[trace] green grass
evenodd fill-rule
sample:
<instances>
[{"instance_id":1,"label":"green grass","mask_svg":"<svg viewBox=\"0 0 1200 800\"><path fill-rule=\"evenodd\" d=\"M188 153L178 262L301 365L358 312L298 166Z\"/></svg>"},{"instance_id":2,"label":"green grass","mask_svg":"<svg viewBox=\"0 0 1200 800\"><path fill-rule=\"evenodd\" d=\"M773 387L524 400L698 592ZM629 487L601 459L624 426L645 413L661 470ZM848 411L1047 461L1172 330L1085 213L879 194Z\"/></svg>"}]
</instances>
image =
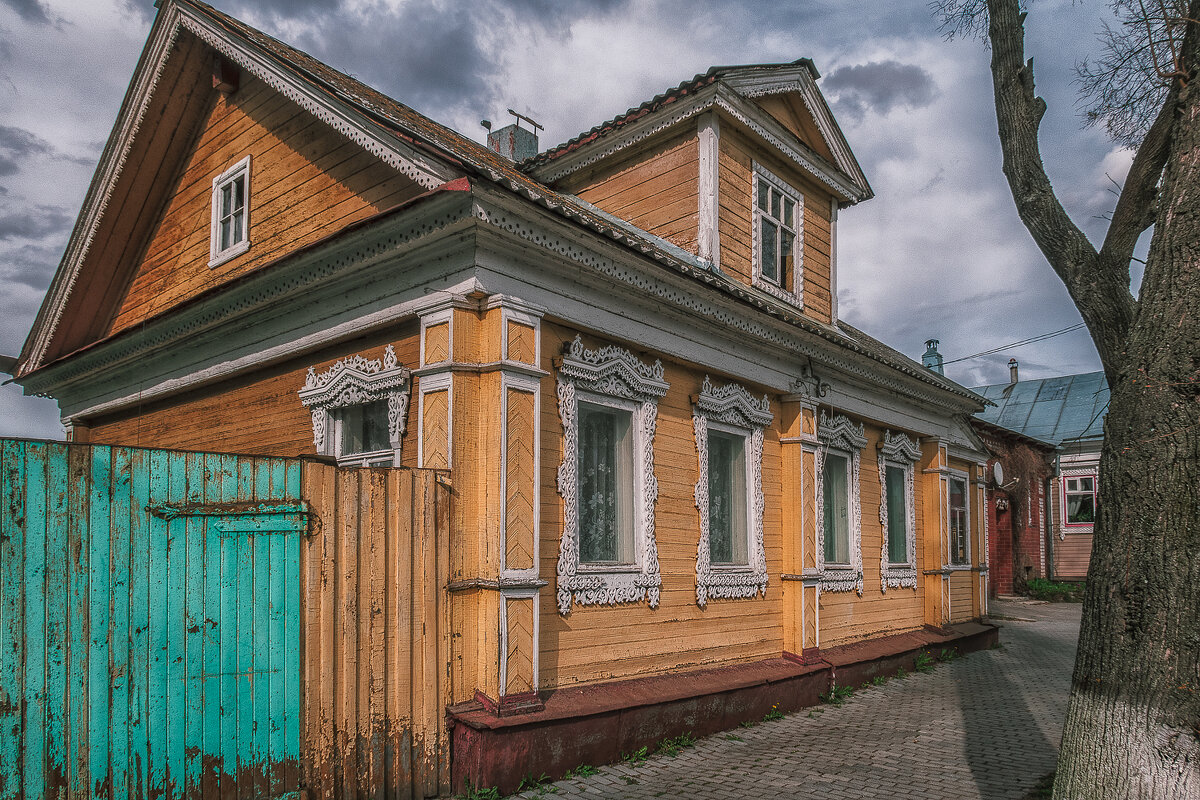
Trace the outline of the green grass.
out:
<instances>
[{"instance_id":1,"label":"green grass","mask_svg":"<svg viewBox=\"0 0 1200 800\"><path fill-rule=\"evenodd\" d=\"M777 704L773 704L771 710L766 713L763 718L763 721L771 721L781 719L785 716L784 712L780 711Z\"/></svg>"},{"instance_id":2,"label":"green grass","mask_svg":"<svg viewBox=\"0 0 1200 800\"><path fill-rule=\"evenodd\" d=\"M885 685L888 681L888 677L881 675L877 675L871 680L871 685L878 687Z\"/></svg>"},{"instance_id":3,"label":"green grass","mask_svg":"<svg viewBox=\"0 0 1200 800\"><path fill-rule=\"evenodd\" d=\"M1081 583L1073 583L1057 582L1045 579L1036 578L1029 580L1026 584L1026 590L1030 596L1036 599L1054 602L1081 602L1085 585Z\"/></svg>"},{"instance_id":4,"label":"green grass","mask_svg":"<svg viewBox=\"0 0 1200 800\"><path fill-rule=\"evenodd\" d=\"M840 686L835 684L831 686L828 693L820 695L819 698L822 702L838 706L840 706L853 695L854 691L853 687L847 686Z\"/></svg>"},{"instance_id":5,"label":"green grass","mask_svg":"<svg viewBox=\"0 0 1200 800\"><path fill-rule=\"evenodd\" d=\"M529 789L536 789L541 787L551 779L546 773L542 773L540 777L534 778L531 774L527 774L521 781L517 790L519 792Z\"/></svg>"},{"instance_id":6,"label":"green grass","mask_svg":"<svg viewBox=\"0 0 1200 800\"><path fill-rule=\"evenodd\" d=\"M918 653L915 659L914 670L918 672L927 673L932 671L936 663L932 655L925 651Z\"/></svg>"},{"instance_id":7,"label":"green grass","mask_svg":"<svg viewBox=\"0 0 1200 800\"><path fill-rule=\"evenodd\" d=\"M598 768L591 765L584 764L576 767L566 772L563 777L566 780L591 776L598 772Z\"/></svg>"},{"instance_id":8,"label":"green grass","mask_svg":"<svg viewBox=\"0 0 1200 800\"><path fill-rule=\"evenodd\" d=\"M696 742L696 738L692 732L686 732L676 737L665 739L658 746L657 751L673 757L677 756L681 749L693 747Z\"/></svg>"},{"instance_id":9,"label":"green grass","mask_svg":"<svg viewBox=\"0 0 1200 800\"><path fill-rule=\"evenodd\" d=\"M629 753L622 753L621 758L622 761L632 766L638 766L645 762L649 754L649 749L646 745Z\"/></svg>"},{"instance_id":10,"label":"green grass","mask_svg":"<svg viewBox=\"0 0 1200 800\"><path fill-rule=\"evenodd\" d=\"M952 661L960 657L960 655L956 649L952 648L943 648L938 655L938 660L942 662L947 662Z\"/></svg>"},{"instance_id":11,"label":"green grass","mask_svg":"<svg viewBox=\"0 0 1200 800\"><path fill-rule=\"evenodd\" d=\"M724 736L725 739L731 741L743 742L744 740L740 737L731 733Z\"/></svg>"},{"instance_id":12,"label":"green grass","mask_svg":"<svg viewBox=\"0 0 1200 800\"><path fill-rule=\"evenodd\" d=\"M740 723L739 727L748 729L754 727L758 724L757 721L747 720Z\"/></svg>"},{"instance_id":13,"label":"green grass","mask_svg":"<svg viewBox=\"0 0 1200 800\"><path fill-rule=\"evenodd\" d=\"M485 788L475 787L470 780L466 780L466 785L465 792L458 796L463 800L500 800L501 796L498 787L494 786Z\"/></svg>"}]
</instances>

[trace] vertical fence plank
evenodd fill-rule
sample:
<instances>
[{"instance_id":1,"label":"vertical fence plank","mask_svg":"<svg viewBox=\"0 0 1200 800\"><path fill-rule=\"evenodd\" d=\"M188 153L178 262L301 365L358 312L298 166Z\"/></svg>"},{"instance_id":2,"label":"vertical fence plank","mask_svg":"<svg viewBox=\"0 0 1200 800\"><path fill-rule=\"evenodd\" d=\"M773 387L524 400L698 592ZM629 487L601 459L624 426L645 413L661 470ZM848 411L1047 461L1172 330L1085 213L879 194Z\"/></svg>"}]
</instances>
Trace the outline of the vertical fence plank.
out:
<instances>
[{"instance_id":1,"label":"vertical fence plank","mask_svg":"<svg viewBox=\"0 0 1200 800\"><path fill-rule=\"evenodd\" d=\"M69 701L67 671L69 599L68 573L69 482L68 449L65 445L53 445L48 448L48 463L47 483L49 504L46 533L46 657L47 661L46 684L46 793L51 796L67 789L69 764L66 746L68 733L67 724L67 708Z\"/></svg>"},{"instance_id":2,"label":"vertical fence plank","mask_svg":"<svg viewBox=\"0 0 1200 800\"><path fill-rule=\"evenodd\" d=\"M450 637L451 625L449 595L450 569L450 548L451 492L441 482L439 475L427 472L423 475L432 488L433 514L429 535L434 538L437 566L433 583L439 609L431 624L436 640L436 645L439 693L435 719L437 734L435 745L435 757L437 761L438 794L447 796L452 792L449 735L444 709L452 703L453 689L450 679ZM535 546L534 560L539 559Z\"/></svg>"},{"instance_id":3,"label":"vertical fence plank","mask_svg":"<svg viewBox=\"0 0 1200 800\"><path fill-rule=\"evenodd\" d=\"M273 755L266 745L269 735L270 708L269 703L269 687L275 676L269 673L269 615L267 589L271 574L269 555L270 536L252 536L247 542L249 569L243 569L242 599L239 605L239 634L242 639L240 650L243 662L239 669L252 671L254 675L243 695L244 704L241 709L242 756L247 766L254 765L252 781L241 787L242 796L265 796L270 789ZM269 478L269 470L261 459L245 459L239 466L239 495L246 499L262 500L272 496Z\"/></svg>"},{"instance_id":4,"label":"vertical fence plank","mask_svg":"<svg viewBox=\"0 0 1200 800\"><path fill-rule=\"evenodd\" d=\"M39 797L44 794L45 706L45 682L46 614L45 569L47 520L47 444L31 441L26 448L26 487L24 572L23 577L24 603L25 657L23 683L24 698L22 719L24 742L22 757L23 765L22 790L27 797Z\"/></svg>"},{"instance_id":5,"label":"vertical fence plank","mask_svg":"<svg viewBox=\"0 0 1200 800\"><path fill-rule=\"evenodd\" d=\"M146 742L147 762L145 787L147 796L168 796L168 731L169 723L167 707L169 686L183 688L181 683L169 684L169 628L171 624L168 585L170 578L170 553L172 544L169 531L170 523L160 517L145 514L148 573L146 624L147 671L146 678ZM145 505L169 503L171 498L170 481L172 464L175 459L163 450L149 451L146 463L147 471Z\"/></svg>"},{"instance_id":6,"label":"vertical fence plank","mask_svg":"<svg viewBox=\"0 0 1200 800\"><path fill-rule=\"evenodd\" d=\"M164 717L155 717L165 721L166 764L164 782L168 797L178 796L187 789L188 782L187 760L185 748L193 683L189 680L189 665L186 647L192 622L188 617L190 585L187 568L189 555L188 521L182 517L164 521L167 540L166 559L166 609L163 624L166 647L166 684ZM188 499L189 465L195 456L178 453L168 454L166 501L171 504L185 503Z\"/></svg>"},{"instance_id":7,"label":"vertical fence plank","mask_svg":"<svg viewBox=\"0 0 1200 800\"><path fill-rule=\"evenodd\" d=\"M214 717L218 737L206 751L222 798L233 800L237 797L236 776L238 761L238 743L237 713L240 697L238 673L237 609L239 566L246 537L241 535L223 536L210 521L206 538L207 546L216 550L220 573L217 596L213 604L206 606L206 613L216 621L214 646L217 651L217 675L213 684L219 700L205 709L210 719ZM228 455L216 456L216 472L211 485L214 490L209 502L228 503L237 500L236 458Z\"/></svg>"},{"instance_id":8,"label":"vertical fence plank","mask_svg":"<svg viewBox=\"0 0 1200 800\"><path fill-rule=\"evenodd\" d=\"M69 730L68 753L68 790L71 797L88 796L91 781L89 739L90 724L89 691L91 622L90 613L90 491L93 457L91 447L71 446L68 451L71 509L67 534L69 586L68 673Z\"/></svg>"},{"instance_id":9,"label":"vertical fence plank","mask_svg":"<svg viewBox=\"0 0 1200 800\"><path fill-rule=\"evenodd\" d=\"M98 447L92 449L89 524L89 598L90 634L88 688L89 716L88 739L90 791L97 797L112 797L112 778L109 747L111 726L110 677L111 596L110 591L110 507L113 485L113 454L110 448Z\"/></svg>"},{"instance_id":10,"label":"vertical fence plank","mask_svg":"<svg viewBox=\"0 0 1200 800\"><path fill-rule=\"evenodd\" d=\"M25 488L26 484L24 443L0 441L0 474L3 478L3 507L0 518L0 674L5 677L0 683L0 798L7 800L19 797L21 769L21 698L23 694L23 644L25 640L22 583L24 571L24 519L26 512Z\"/></svg>"},{"instance_id":11,"label":"vertical fence plank","mask_svg":"<svg viewBox=\"0 0 1200 800\"><path fill-rule=\"evenodd\" d=\"M290 791L299 787L299 755L301 712L300 676L301 672L300 656L302 640L300 626L301 619L300 592L300 534L285 536L286 583L285 588L285 627L283 633L288 643L284 653L284 672L279 677L286 700L282 722L287 751L281 754L282 774L285 789ZM296 461L285 462L275 458L272 469L272 483L275 493L289 499L299 499L301 484L300 464Z\"/></svg>"},{"instance_id":12,"label":"vertical fence plank","mask_svg":"<svg viewBox=\"0 0 1200 800\"><path fill-rule=\"evenodd\" d=\"M131 451L126 448L113 448L109 537L110 568L109 589L111 616L109 638L110 668L110 761L112 797L116 800L128 797L130 699L129 662L131 643L129 617L130 601L131 469Z\"/></svg>"},{"instance_id":13,"label":"vertical fence plank","mask_svg":"<svg viewBox=\"0 0 1200 800\"><path fill-rule=\"evenodd\" d=\"M147 508L149 503L152 465L151 450L132 450L130 461L130 479L129 540L130 546L128 588L128 622L130 645L127 679L129 706L128 750L128 780L130 796L145 799L149 782L150 758L149 737L151 728L148 718L150 679L150 636L151 544Z\"/></svg>"},{"instance_id":14,"label":"vertical fence plank","mask_svg":"<svg viewBox=\"0 0 1200 800\"><path fill-rule=\"evenodd\" d=\"M386 616L387 620L387 657L388 661L387 712L390 727L389 792L400 798L412 798L411 751L411 730L399 730L399 721L411 714L411 662L410 643L413 634L410 603L408 595L412 579L410 520L409 506L405 502L405 489L412 481L411 471L391 470L388 475L387 552L388 575Z\"/></svg>"},{"instance_id":15,"label":"vertical fence plank","mask_svg":"<svg viewBox=\"0 0 1200 800\"><path fill-rule=\"evenodd\" d=\"M269 684L270 727L268 747L272 760L285 749L285 733L281 722L287 700L283 682L275 678L282 678L284 667L284 651L290 644L284 636L286 611L284 596L285 586L283 581L278 578L269 582L269 605L270 643L268 662L272 679ZM270 536L268 546L268 556L271 573L277 575L286 569L285 537ZM282 792L284 777L279 770L273 768L271 776L272 792Z\"/></svg>"},{"instance_id":16,"label":"vertical fence plank","mask_svg":"<svg viewBox=\"0 0 1200 800\"><path fill-rule=\"evenodd\" d=\"M201 754L205 737L204 719L205 703L205 641L207 633L205 614L206 571L205 526L202 519L190 516L185 518L187 549L185 559L186 590L184 641L186 688L184 747L184 774L183 787L189 796L203 789L203 767ZM187 503L198 503L204 500L207 457L201 453L188 453L187 458Z\"/></svg>"}]
</instances>

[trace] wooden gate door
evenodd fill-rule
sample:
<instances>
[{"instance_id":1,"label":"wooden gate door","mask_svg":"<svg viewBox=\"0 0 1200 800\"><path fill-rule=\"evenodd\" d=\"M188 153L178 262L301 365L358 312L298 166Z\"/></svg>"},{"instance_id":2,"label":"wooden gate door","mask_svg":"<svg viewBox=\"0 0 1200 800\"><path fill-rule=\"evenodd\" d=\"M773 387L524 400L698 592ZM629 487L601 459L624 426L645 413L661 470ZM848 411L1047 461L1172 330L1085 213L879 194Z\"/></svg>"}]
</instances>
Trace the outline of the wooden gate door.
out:
<instances>
[{"instance_id":1,"label":"wooden gate door","mask_svg":"<svg viewBox=\"0 0 1200 800\"><path fill-rule=\"evenodd\" d=\"M298 790L300 685L299 540L306 527L299 462L292 460L7 440L0 442L0 798L281 797Z\"/></svg>"}]
</instances>

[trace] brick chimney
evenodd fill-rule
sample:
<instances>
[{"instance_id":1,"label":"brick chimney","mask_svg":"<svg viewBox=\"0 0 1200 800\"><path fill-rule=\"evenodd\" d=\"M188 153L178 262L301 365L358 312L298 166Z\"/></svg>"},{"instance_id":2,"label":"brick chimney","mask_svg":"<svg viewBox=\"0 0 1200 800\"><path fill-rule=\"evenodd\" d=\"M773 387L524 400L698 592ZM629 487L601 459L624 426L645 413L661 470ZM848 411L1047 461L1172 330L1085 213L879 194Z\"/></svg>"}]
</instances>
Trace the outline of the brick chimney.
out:
<instances>
[{"instance_id":1,"label":"brick chimney","mask_svg":"<svg viewBox=\"0 0 1200 800\"><path fill-rule=\"evenodd\" d=\"M1010 371L1010 384L1016 384L1018 381L1018 362L1014 357L1007 363Z\"/></svg>"},{"instance_id":2,"label":"brick chimney","mask_svg":"<svg viewBox=\"0 0 1200 800\"><path fill-rule=\"evenodd\" d=\"M930 339L925 342L927 348L922 357L922 363L925 367L944 376L943 357L938 351L939 340L935 339Z\"/></svg>"}]
</instances>

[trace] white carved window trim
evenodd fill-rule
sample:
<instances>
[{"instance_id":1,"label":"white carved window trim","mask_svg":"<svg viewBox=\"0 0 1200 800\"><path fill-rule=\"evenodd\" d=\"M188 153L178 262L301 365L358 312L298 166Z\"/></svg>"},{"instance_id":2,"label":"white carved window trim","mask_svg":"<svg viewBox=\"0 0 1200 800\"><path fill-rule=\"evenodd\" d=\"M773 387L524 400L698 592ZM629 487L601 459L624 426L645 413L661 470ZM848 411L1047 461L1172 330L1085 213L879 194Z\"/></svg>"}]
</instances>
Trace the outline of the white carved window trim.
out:
<instances>
[{"instance_id":1,"label":"white carved window trim","mask_svg":"<svg viewBox=\"0 0 1200 800\"><path fill-rule=\"evenodd\" d=\"M557 473L557 490L563 499L564 521L557 568L557 603L560 614L569 615L573 601L583 605L637 602L647 598L652 609L658 607L661 581L654 530L654 514L659 488L654 472L653 442L656 424L658 401L668 390L661 360L649 366L625 349L612 345L593 350L585 349L578 335L558 362L557 397L564 431L563 458ZM580 399L603 405L605 398L631 401L634 463L634 563L630 565L580 565L579 543L578 406ZM626 407L610 401L611 406Z\"/></svg>"},{"instance_id":2,"label":"white carved window trim","mask_svg":"<svg viewBox=\"0 0 1200 800\"><path fill-rule=\"evenodd\" d=\"M823 410L820 415L817 436L821 446L816 449L815 476L817 488L817 554L822 591L844 592L853 591L862 596L864 585L861 542L861 517L860 482L861 450L867 446L864 425L856 425L843 415L828 417ZM850 519L849 542L850 564L827 566L825 561L824 498L824 479L823 474L825 459L831 449L848 458L850 467L848 486Z\"/></svg>"},{"instance_id":3,"label":"white carved window trim","mask_svg":"<svg viewBox=\"0 0 1200 800\"><path fill-rule=\"evenodd\" d=\"M799 306L803 307L804 251L804 196L757 161L753 162L751 192L753 256L753 285L773 296ZM767 279L762 275L761 211L758 207L758 189L760 180L764 180L773 187L795 202L793 225L791 229L795 236L793 247L793 288L790 292L783 286ZM771 218L777 225L781 222Z\"/></svg>"},{"instance_id":4,"label":"white carved window trim","mask_svg":"<svg viewBox=\"0 0 1200 800\"><path fill-rule=\"evenodd\" d=\"M382 359L369 360L359 354L340 360L319 376L313 367L309 368L305 384L299 391L300 402L311 411L315 447L318 454L335 456L340 464L360 465L388 463L399 467L402 442L411 388L410 370L398 365L393 346L388 344ZM336 412L340 409L374 402L386 399L388 406L388 430L390 450L376 453L359 453L343 456L340 452L341 443L340 424Z\"/></svg>"},{"instance_id":5,"label":"white carved window trim","mask_svg":"<svg viewBox=\"0 0 1200 800\"><path fill-rule=\"evenodd\" d=\"M699 477L695 487L695 504L699 512L700 535L697 549L696 594L698 606L705 607L709 598L749 598L761 593L765 596L768 579L763 541L763 511L762 464L764 429L773 419L767 395L758 400L741 385L731 383L716 389L706 375L700 394L694 398L693 425L698 457ZM747 563L743 565L712 565L710 557L708 462L708 432L710 428L739 433L746 437L745 457L747 468Z\"/></svg>"},{"instance_id":6,"label":"white carved window trim","mask_svg":"<svg viewBox=\"0 0 1200 800\"><path fill-rule=\"evenodd\" d=\"M216 267L248 251L250 244L250 155L247 156L214 179L211 198L210 251L209 268ZM220 240L221 204L221 193L224 188L241 181L243 190L243 225L240 239L231 243L228 247L222 249Z\"/></svg>"},{"instance_id":7,"label":"white carved window trim","mask_svg":"<svg viewBox=\"0 0 1200 800\"><path fill-rule=\"evenodd\" d=\"M972 565L972 497L970 476L967 471L952 469L946 469L946 515L947 547L946 556L947 560L946 569L955 570L969 570ZM951 483L956 480L963 482L965 550L965 560L961 562L954 561L953 556L954 546L953 535L953 523L951 515L951 500L952 494Z\"/></svg>"},{"instance_id":8,"label":"white carved window trim","mask_svg":"<svg viewBox=\"0 0 1200 800\"><path fill-rule=\"evenodd\" d=\"M919 442L899 433L885 432L879 447L878 466L880 485L880 509L879 516L883 533L881 551L881 591L885 593L889 587L896 588L905 587L917 589L916 552L915 465L921 458ZM905 518L905 541L906 563L892 563L889 558L889 515L886 478L888 465L899 468L904 472Z\"/></svg>"}]
</instances>

